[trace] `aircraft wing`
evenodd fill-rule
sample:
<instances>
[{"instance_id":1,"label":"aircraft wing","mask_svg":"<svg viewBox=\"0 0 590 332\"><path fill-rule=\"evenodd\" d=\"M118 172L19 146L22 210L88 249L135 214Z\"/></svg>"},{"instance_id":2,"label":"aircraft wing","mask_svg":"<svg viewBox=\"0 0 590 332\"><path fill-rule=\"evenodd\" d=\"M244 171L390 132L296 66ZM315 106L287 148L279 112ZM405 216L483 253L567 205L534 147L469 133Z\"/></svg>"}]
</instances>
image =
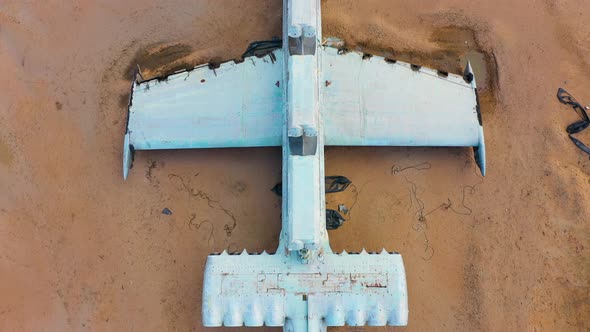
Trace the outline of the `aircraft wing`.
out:
<instances>
[{"instance_id":1,"label":"aircraft wing","mask_svg":"<svg viewBox=\"0 0 590 332\"><path fill-rule=\"evenodd\" d=\"M476 153L476 161L485 175L485 146L475 83L471 72L472 81L468 82L461 76L452 74L444 75L434 70L416 67L399 61L394 63L378 56L367 57L355 52L340 54L336 48L325 47L322 61L321 107L326 145L369 146L473 146ZM277 50L262 57L250 56L240 63L227 62L214 69L204 65L163 78L134 83L124 144L123 170L125 179L132 164L134 150L240 147L280 146L282 142L283 94L283 53Z\"/></svg>"},{"instance_id":2,"label":"aircraft wing","mask_svg":"<svg viewBox=\"0 0 590 332\"><path fill-rule=\"evenodd\" d=\"M205 148L278 146L282 144L283 92L283 53L279 50L261 57L251 56L246 58L240 64L233 61L223 63L217 68L213 69L206 65L197 67L192 70L179 72L163 78L134 83L129 108L127 131L125 137L123 166L125 179L132 164L133 150Z\"/></svg>"},{"instance_id":3,"label":"aircraft wing","mask_svg":"<svg viewBox=\"0 0 590 332\"><path fill-rule=\"evenodd\" d=\"M469 63L465 77L444 73L397 61L387 60L382 57L365 55L355 52L342 52L330 47L325 47L322 62L321 107L326 145L365 146L473 146L476 153L476 160L485 176L485 146L475 82Z\"/></svg>"}]
</instances>

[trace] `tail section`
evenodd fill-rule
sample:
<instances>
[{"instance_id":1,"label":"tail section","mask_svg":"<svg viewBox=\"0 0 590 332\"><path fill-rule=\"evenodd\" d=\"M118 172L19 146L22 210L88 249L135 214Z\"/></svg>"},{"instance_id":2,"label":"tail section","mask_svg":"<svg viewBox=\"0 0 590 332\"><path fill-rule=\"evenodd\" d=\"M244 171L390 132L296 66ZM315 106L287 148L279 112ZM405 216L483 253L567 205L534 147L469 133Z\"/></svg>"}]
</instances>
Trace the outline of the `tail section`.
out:
<instances>
[{"instance_id":1,"label":"tail section","mask_svg":"<svg viewBox=\"0 0 590 332\"><path fill-rule=\"evenodd\" d=\"M363 325L376 326L403 326L407 324L408 309L405 273L401 255L383 250L381 253L370 254L364 251L359 254L348 254L320 253L315 264L301 264L295 256L278 254L270 255L266 253L255 255L244 252L239 255L222 254L209 256L206 267L203 300L203 322L205 326L290 326L297 327L296 331L311 331L327 326L359 326Z\"/></svg>"}]
</instances>

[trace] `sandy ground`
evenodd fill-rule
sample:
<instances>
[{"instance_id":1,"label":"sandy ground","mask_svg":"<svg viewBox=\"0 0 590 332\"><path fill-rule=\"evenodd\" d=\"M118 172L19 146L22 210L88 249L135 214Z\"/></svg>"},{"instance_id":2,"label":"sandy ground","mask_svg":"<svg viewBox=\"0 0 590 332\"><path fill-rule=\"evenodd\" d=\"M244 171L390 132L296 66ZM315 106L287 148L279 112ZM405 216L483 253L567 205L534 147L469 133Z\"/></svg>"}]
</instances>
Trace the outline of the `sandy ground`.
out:
<instances>
[{"instance_id":1,"label":"sandy ground","mask_svg":"<svg viewBox=\"0 0 590 332\"><path fill-rule=\"evenodd\" d=\"M121 159L130 71L138 62L148 76L195 64L239 57L250 42L280 36L281 1L52 1L1 1L0 6L0 253L0 331L201 331L200 298L205 257L210 251L275 250L279 231L280 201L269 189L280 179L280 149L139 152L128 182L121 177ZM505 1L426 0L410 4L405 1L324 1L324 35L344 38L350 47L368 50L458 73L466 57L475 60L488 148L488 176L481 179L468 149L424 148L328 148L326 158L327 175L347 175L356 185L345 192L327 197L330 207L342 202L353 208L345 226L329 234L334 250L387 249L400 251L405 259L410 299L410 322L405 331L589 331L590 327L590 160L568 140L563 128L577 117L554 98L558 87L565 87L579 100L590 104L590 25L590 2L583 0ZM386 331L369 327L334 329L340 331ZM169 216L160 213L165 206L174 213Z\"/></svg>"}]
</instances>

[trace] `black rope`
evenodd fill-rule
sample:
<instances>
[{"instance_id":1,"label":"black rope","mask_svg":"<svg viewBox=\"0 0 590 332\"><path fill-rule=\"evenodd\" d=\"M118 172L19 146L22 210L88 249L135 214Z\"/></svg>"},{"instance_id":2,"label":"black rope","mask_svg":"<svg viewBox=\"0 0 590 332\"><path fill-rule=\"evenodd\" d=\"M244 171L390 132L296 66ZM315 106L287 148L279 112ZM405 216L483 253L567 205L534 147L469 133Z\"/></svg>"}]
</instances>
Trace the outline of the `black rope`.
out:
<instances>
[{"instance_id":1,"label":"black rope","mask_svg":"<svg viewBox=\"0 0 590 332\"><path fill-rule=\"evenodd\" d=\"M570 105L576 113L580 116L581 120L579 120L569 125L566 129L569 137L576 146L583 151L589 155L590 155L590 149L583 143L572 135L582 131L587 128L590 124L590 118L587 113L584 107L570 94L563 88L559 88L557 93L557 97L560 102L567 105Z\"/></svg>"},{"instance_id":2,"label":"black rope","mask_svg":"<svg viewBox=\"0 0 590 332\"><path fill-rule=\"evenodd\" d=\"M261 41L257 41L250 44L247 49L242 55L242 59L250 56L256 56L261 57L266 55L270 53L276 49L282 48L282 39L275 39L277 40Z\"/></svg>"}]
</instances>

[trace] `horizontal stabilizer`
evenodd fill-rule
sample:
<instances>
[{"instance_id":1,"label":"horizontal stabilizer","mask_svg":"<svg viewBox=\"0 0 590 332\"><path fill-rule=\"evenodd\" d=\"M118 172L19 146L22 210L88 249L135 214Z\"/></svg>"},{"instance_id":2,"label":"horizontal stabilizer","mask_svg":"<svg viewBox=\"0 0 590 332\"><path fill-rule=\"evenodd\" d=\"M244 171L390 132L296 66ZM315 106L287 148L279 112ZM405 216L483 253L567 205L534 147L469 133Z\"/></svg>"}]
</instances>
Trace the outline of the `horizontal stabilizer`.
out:
<instances>
[{"instance_id":1,"label":"horizontal stabilizer","mask_svg":"<svg viewBox=\"0 0 590 332\"><path fill-rule=\"evenodd\" d=\"M364 251L359 254L348 254L344 252L340 254L327 253L322 256L320 265L312 265L302 264L288 256L266 254L253 255L245 252L239 255L222 254L209 256L206 267L203 300L203 322L205 326L281 326L295 323L305 317L310 322L321 322L328 326L359 326L363 325L380 326L390 325L402 326L407 324L408 310L405 273L401 255L384 251L379 254L369 254Z\"/></svg>"}]
</instances>

